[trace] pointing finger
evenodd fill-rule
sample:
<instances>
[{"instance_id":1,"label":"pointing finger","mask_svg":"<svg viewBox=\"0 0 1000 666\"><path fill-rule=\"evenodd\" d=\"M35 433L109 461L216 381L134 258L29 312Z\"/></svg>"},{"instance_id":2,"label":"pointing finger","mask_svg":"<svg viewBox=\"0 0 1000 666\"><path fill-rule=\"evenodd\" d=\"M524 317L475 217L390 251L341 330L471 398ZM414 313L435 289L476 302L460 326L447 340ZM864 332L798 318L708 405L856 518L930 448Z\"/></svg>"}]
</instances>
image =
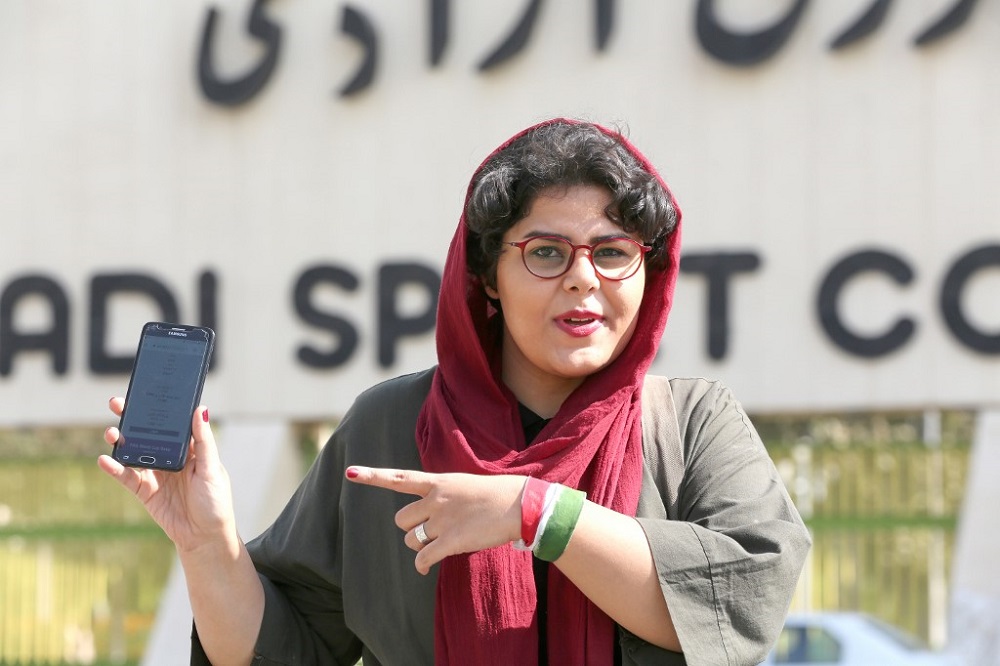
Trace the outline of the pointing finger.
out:
<instances>
[{"instance_id":1,"label":"pointing finger","mask_svg":"<svg viewBox=\"0 0 1000 666\"><path fill-rule=\"evenodd\" d=\"M420 471L365 467L361 466L349 466L345 472L346 478L356 483L384 488L394 491L424 497L433 489L435 475Z\"/></svg>"}]
</instances>

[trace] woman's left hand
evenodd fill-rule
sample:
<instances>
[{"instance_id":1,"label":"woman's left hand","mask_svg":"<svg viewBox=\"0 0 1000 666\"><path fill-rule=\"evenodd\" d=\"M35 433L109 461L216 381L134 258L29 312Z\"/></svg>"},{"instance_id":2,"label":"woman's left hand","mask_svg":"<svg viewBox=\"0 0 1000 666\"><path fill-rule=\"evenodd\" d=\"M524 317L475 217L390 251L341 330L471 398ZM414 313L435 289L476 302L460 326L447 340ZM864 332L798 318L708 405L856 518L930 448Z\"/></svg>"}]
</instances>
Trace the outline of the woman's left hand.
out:
<instances>
[{"instance_id":1,"label":"woman's left hand","mask_svg":"<svg viewBox=\"0 0 1000 666\"><path fill-rule=\"evenodd\" d=\"M432 566L450 555L477 551L511 542L521 537L521 494L526 477L510 475L478 475L457 473L437 474L418 471L350 466L346 471L346 478L356 483L374 486L421 497L396 513L395 524L405 532L404 543L417 553L415 565L420 574L427 574ZM424 545L418 540L414 530L421 524L428 540Z\"/></svg>"}]
</instances>

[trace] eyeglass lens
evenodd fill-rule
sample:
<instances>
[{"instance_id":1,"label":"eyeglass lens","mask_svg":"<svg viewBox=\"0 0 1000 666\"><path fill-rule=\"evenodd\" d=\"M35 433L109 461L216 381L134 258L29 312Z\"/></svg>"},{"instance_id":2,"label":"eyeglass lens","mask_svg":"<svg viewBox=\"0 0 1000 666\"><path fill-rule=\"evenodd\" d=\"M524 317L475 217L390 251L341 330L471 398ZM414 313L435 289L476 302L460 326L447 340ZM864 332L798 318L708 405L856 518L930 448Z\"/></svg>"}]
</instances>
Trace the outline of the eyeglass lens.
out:
<instances>
[{"instance_id":1,"label":"eyeglass lens","mask_svg":"<svg viewBox=\"0 0 1000 666\"><path fill-rule=\"evenodd\" d=\"M539 277L546 278L556 277L566 272L574 255L573 245L564 240L547 237L530 239L523 247L522 254L525 266L530 272ZM642 259L643 253L641 246L626 239L614 239L594 244L591 254L592 262L597 272L602 276L609 279L624 279L636 271Z\"/></svg>"}]
</instances>

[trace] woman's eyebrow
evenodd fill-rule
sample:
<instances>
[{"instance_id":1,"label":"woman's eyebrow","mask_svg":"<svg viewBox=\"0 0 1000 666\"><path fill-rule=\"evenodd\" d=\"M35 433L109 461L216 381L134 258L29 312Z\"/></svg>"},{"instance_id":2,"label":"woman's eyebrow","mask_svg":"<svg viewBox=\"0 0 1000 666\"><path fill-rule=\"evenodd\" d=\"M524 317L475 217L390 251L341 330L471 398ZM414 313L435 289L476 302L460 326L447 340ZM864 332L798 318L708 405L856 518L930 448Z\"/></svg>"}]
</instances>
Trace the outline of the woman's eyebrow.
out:
<instances>
[{"instance_id":1,"label":"woman's eyebrow","mask_svg":"<svg viewBox=\"0 0 1000 666\"><path fill-rule=\"evenodd\" d=\"M562 239L568 242L573 243L572 239L566 234L542 230L533 230L525 233L525 238L546 237L553 237ZM592 245L605 241L625 238L632 239L623 229L615 233L607 234L591 237L587 242Z\"/></svg>"},{"instance_id":2,"label":"woman's eyebrow","mask_svg":"<svg viewBox=\"0 0 1000 666\"><path fill-rule=\"evenodd\" d=\"M566 240L566 241L571 242L569 237L565 234L543 230L533 230L535 231L530 231L525 234L525 238L546 237L554 237Z\"/></svg>"}]
</instances>

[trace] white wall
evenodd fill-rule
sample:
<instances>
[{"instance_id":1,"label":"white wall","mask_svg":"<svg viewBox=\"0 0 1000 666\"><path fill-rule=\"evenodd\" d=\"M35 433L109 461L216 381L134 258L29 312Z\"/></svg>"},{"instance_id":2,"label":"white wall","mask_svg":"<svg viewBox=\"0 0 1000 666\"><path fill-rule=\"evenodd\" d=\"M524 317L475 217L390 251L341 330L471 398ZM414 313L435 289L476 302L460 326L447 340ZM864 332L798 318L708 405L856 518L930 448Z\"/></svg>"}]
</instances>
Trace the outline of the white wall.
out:
<instances>
[{"instance_id":1,"label":"white wall","mask_svg":"<svg viewBox=\"0 0 1000 666\"><path fill-rule=\"evenodd\" d=\"M471 171L492 148L514 131L553 114L624 124L672 185L684 211L687 253L747 251L759 255L762 265L730 282L728 349L724 359L712 359L706 351L706 283L698 275L684 274L657 371L720 377L733 386L750 410L783 410L984 405L1000 403L1000 354L975 352L951 335L937 306L945 274L958 258L973 248L999 245L1000 70L995 66L1000 29L1000 4L981 2L965 27L928 48L914 48L911 38L952 4L927 0L896 3L879 31L848 49L832 52L827 43L871 4L866 1L811 3L787 44L769 61L735 68L710 57L694 36L694 2L617 2L614 32L605 52L594 50L592 3L546 2L524 52L493 72L477 72L476 65L514 23L523 3L453 2L448 47L438 68L428 65L427 3L363 0L353 3L375 24L382 44L374 85L348 100L336 94L355 68L362 51L338 30L342 4L314 0L266 3L266 12L282 29L281 57L269 83L251 102L231 109L207 101L194 74L206 2L7 0L0 7L0 295L24 275L48 277L66 293L69 306L69 357L65 374L55 375L48 352L19 352L0 382L0 425L104 422L106 397L124 392L127 374L99 375L88 369L92 278L99 274L142 273L163 282L176 297L183 321L198 321L197 280L207 270L217 277L218 366L205 390L214 415L310 419L341 413L360 389L386 377L434 363L432 335L406 339L391 368L376 363L376 278L380 264L405 261L440 269ZM897 254L915 273L908 285L871 272L849 283L839 300L842 319L861 336L877 335L905 315L917 323L912 339L892 353L871 360L844 352L821 330L815 310L820 281L836 260L866 247ZM330 349L337 339L303 322L293 307L293 285L305 269L318 264L337 265L360 278L356 292L328 288L315 293L317 306L350 321L362 338L349 362L333 370L308 369L295 356L300 344ZM263 51L242 29L250 1L218 0L223 19L214 61L223 75L240 75ZM963 312L984 335L1000 336L1000 266L976 272L962 295ZM132 353L141 323L161 315L145 298L117 296L109 302L107 352ZM715 3L729 27L750 30L773 21L788 8L756 0ZM50 309L38 297L19 300L8 327L21 333L51 329ZM426 295L414 289L404 307L411 313L426 307Z\"/></svg>"}]
</instances>

